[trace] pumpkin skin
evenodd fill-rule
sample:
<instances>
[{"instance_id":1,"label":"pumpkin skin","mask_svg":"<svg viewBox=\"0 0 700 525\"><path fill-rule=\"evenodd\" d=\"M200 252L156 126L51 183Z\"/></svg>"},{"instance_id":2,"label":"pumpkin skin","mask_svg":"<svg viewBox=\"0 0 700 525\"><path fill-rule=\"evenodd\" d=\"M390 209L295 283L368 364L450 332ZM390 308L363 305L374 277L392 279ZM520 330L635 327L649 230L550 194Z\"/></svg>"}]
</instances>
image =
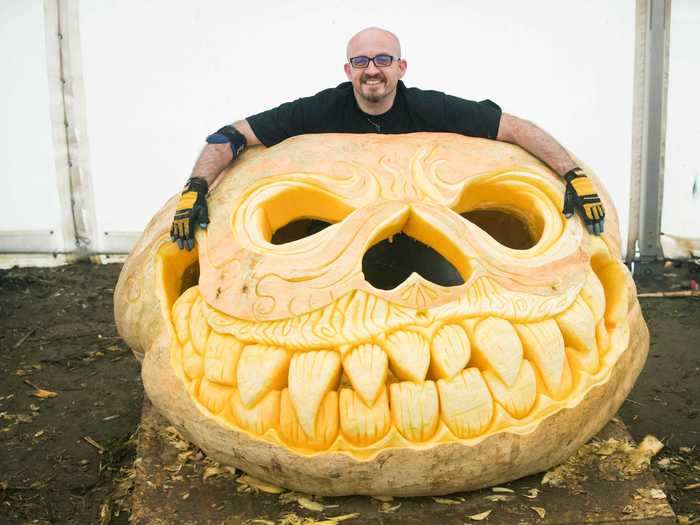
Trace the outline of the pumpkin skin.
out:
<instances>
[{"instance_id":1,"label":"pumpkin skin","mask_svg":"<svg viewBox=\"0 0 700 525\"><path fill-rule=\"evenodd\" d=\"M150 401L184 435L211 456L263 480L295 490L322 495L435 495L490 486L548 469L564 460L605 425L628 395L647 357L649 340L632 279L620 259L618 220L607 193L600 191L606 210L606 234L590 236L579 218L562 217L564 183L549 168L515 145L448 134L419 133L407 135L309 135L292 138L274 147L248 149L209 195L210 226L197 232L196 250L181 252L169 240L169 229L177 199L171 199L150 223L124 265L115 293L115 316L120 333L142 363L143 382ZM457 281L439 284L415 272L390 288L370 281L366 255L397 235L409 235L441 255ZM296 220L320 219L331 225L306 237L292 231Z\"/></svg>"}]
</instances>

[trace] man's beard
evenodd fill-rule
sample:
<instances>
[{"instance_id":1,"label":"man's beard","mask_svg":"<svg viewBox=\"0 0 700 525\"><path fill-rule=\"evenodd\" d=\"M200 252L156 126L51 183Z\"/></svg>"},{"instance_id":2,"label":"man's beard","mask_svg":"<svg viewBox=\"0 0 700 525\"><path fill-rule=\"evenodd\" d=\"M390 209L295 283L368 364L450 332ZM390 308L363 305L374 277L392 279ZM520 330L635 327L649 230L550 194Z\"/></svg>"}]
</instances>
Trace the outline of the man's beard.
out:
<instances>
[{"instance_id":1,"label":"man's beard","mask_svg":"<svg viewBox=\"0 0 700 525\"><path fill-rule=\"evenodd\" d=\"M379 80L384 84L377 85L376 87L384 86L384 90L378 90L376 91L373 89L368 93L363 90L360 91L361 95L366 101L371 103L375 103L380 101L387 96L386 79L382 77L369 77L366 79L362 79L362 84L365 85L365 80L371 80L375 79Z\"/></svg>"}]
</instances>

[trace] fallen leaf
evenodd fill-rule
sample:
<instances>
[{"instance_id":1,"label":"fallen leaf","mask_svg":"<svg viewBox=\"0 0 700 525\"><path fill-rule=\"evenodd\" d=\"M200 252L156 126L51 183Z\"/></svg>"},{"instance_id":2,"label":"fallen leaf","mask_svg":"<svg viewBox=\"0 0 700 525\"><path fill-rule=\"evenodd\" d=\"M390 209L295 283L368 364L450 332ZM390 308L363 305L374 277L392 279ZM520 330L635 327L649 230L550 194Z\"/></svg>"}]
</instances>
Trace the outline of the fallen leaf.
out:
<instances>
[{"instance_id":1,"label":"fallen leaf","mask_svg":"<svg viewBox=\"0 0 700 525\"><path fill-rule=\"evenodd\" d=\"M181 496L182 501L183 500L185 500L189 498L191 493L187 492L185 493Z\"/></svg>"},{"instance_id":2,"label":"fallen leaf","mask_svg":"<svg viewBox=\"0 0 700 525\"><path fill-rule=\"evenodd\" d=\"M33 437L35 438L39 437L45 433L45 431L43 430L36 432Z\"/></svg>"},{"instance_id":3,"label":"fallen leaf","mask_svg":"<svg viewBox=\"0 0 700 525\"><path fill-rule=\"evenodd\" d=\"M100 506L99 517L99 525L108 525L111 520L111 511L109 503L105 502Z\"/></svg>"},{"instance_id":4,"label":"fallen leaf","mask_svg":"<svg viewBox=\"0 0 700 525\"><path fill-rule=\"evenodd\" d=\"M225 473L229 471L224 468L216 466L212 466L205 468L202 478L203 481L205 481L209 478L214 476L218 476Z\"/></svg>"},{"instance_id":5,"label":"fallen leaf","mask_svg":"<svg viewBox=\"0 0 700 525\"><path fill-rule=\"evenodd\" d=\"M302 507L308 510L319 512L323 511L325 507L324 505L304 496L302 496L297 499L298 504Z\"/></svg>"},{"instance_id":6,"label":"fallen leaf","mask_svg":"<svg viewBox=\"0 0 700 525\"><path fill-rule=\"evenodd\" d=\"M453 499L448 498L436 497L431 498L437 503L441 504L450 505L457 505L462 503L461 501Z\"/></svg>"},{"instance_id":7,"label":"fallen leaf","mask_svg":"<svg viewBox=\"0 0 700 525\"><path fill-rule=\"evenodd\" d=\"M535 512L537 513L540 518L540 519L544 519L546 514L546 509L542 507L538 507L533 506L529 507Z\"/></svg>"},{"instance_id":8,"label":"fallen leaf","mask_svg":"<svg viewBox=\"0 0 700 525\"><path fill-rule=\"evenodd\" d=\"M692 490L700 488L700 483L695 483L682 487L682 490Z\"/></svg>"},{"instance_id":9,"label":"fallen leaf","mask_svg":"<svg viewBox=\"0 0 700 525\"><path fill-rule=\"evenodd\" d=\"M270 520L260 519L254 519L249 523L256 525L275 525L275 522Z\"/></svg>"},{"instance_id":10,"label":"fallen leaf","mask_svg":"<svg viewBox=\"0 0 700 525\"><path fill-rule=\"evenodd\" d=\"M656 488L652 488L651 490L650 488L650 497L653 499L665 499L666 495L664 491L660 489Z\"/></svg>"},{"instance_id":11,"label":"fallen leaf","mask_svg":"<svg viewBox=\"0 0 700 525\"><path fill-rule=\"evenodd\" d=\"M57 397L57 393L53 391L42 389L36 389L38 390L34 391L31 395L35 397L43 399L47 399Z\"/></svg>"},{"instance_id":12,"label":"fallen leaf","mask_svg":"<svg viewBox=\"0 0 700 525\"><path fill-rule=\"evenodd\" d=\"M105 452L106 450L102 445L89 436L84 436L83 439L85 441L92 446L98 450L100 454Z\"/></svg>"},{"instance_id":13,"label":"fallen leaf","mask_svg":"<svg viewBox=\"0 0 700 525\"><path fill-rule=\"evenodd\" d=\"M237 483L247 485L255 488L263 492L271 494L280 494L286 490L271 484L266 483L246 474L244 474L235 480Z\"/></svg>"},{"instance_id":14,"label":"fallen leaf","mask_svg":"<svg viewBox=\"0 0 700 525\"><path fill-rule=\"evenodd\" d=\"M533 488L528 490L526 494L523 494L523 496L530 499L534 499L538 497L540 490L536 488Z\"/></svg>"},{"instance_id":15,"label":"fallen leaf","mask_svg":"<svg viewBox=\"0 0 700 525\"><path fill-rule=\"evenodd\" d=\"M514 496L510 495L498 494L494 494L496 495L490 495L485 497L486 500L492 502L505 502L514 499Z\"/></svg>"},{"instance_id":16,"label":"fallen leaf","mask_svg":"<svg viewBox=\"0 0 700 525\"><path fill-rule=\"evenodd\" d=\"M692 452L693 448L689 447L679 447L679 451L682 453L688 453Z\"/></svg>"},{"instance_id":17,"label":"fallen leaf","mask_svg":"<svg viewBox=\"0 0 700 525\"><path fill-rule=\"evenodd\" d=\"M394 500L395 499L391 496L372 496L372 498L382 502L390 502Z\"/></svg>"},{"instance_id":18,"label":"fallen leaf","mask_svg":"<svg viewBox=\"0 0 700 525\"><path fill-rule=\"evenodd\" d=\"M488 510L486 511L478 514L467 516L468 519L475 521L482 521L488 518L489 515L491 514L492 510Z\"/></svg>"},{"instance_id":19,"label":"fallen leaf","mask_svg":"<svg viewBox=\"0 0 700 525\"><path fill-rule=\"evenodd\" d=\"M401 507L401 503L399 503L395 505L391 505L391 503L385 502L380 505L379 512L384 513L391 513L395 512Z\"/></svg>"},{"instance_id":20,"label":"fallen leaf","mask_svg":"<svg viewBox=\"0 0 700 525\"><path fill-rule=\"evenodd\" d=\"M492 492L503 493L514 493L515 491L509 488L503 487L493 487L491 488Z\"/></svg>"}]
</instances>

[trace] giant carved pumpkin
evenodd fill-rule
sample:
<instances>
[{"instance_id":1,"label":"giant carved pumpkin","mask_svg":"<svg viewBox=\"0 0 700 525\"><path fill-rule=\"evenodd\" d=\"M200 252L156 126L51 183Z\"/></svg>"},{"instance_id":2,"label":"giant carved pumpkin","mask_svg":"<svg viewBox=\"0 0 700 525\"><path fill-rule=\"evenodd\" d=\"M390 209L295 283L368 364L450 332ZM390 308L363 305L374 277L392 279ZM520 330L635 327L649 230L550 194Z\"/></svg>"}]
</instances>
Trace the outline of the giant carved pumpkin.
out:
<instances>
[{"instance_id":1,"label":"giant carved pumpkin","mask_svg":"<svg viewBox=\"0 0 700 525\"><path fill-rule=\"evenodd\" d=\"M514 145L447 134L313 135L296 137L269 149L251 149L233 166L209 197L211 225L197 233L197 247L191 252L181 251L168 240L174 198L155 216L125 264L114 296L118 330L142 362L143 380L149 399L184 435L215 458L272 483L315 494L425 495L475 489L541 471L563 461L612 417L632 387L648 352L648 335L629 273L620 261L618 225L612 204L605 194L606 233L601 237L590 236L579 218L565 219L561 213L565 185L547 167Z\"/></svg>"}]
</instances>

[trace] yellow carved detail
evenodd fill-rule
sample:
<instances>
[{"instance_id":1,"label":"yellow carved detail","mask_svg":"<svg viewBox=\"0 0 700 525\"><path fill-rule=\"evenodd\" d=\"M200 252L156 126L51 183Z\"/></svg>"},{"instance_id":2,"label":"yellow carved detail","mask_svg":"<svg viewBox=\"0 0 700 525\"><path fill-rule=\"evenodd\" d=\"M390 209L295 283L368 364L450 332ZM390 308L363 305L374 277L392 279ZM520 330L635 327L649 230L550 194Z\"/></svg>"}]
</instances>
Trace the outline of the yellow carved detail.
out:
<instances>
[{"instance_id":1,"label":"yellow carved detail","mask_svg":"<svg viewBox=\"0 0 700 525\"><path fill-rule=\"evenodd\" d=\"M280 390L287 385L287 375L291 353L281 348L258 345L250 345L243 348L237 365L237 382L241 400L245 406L251 407L258 402L271 390Z\"/></svg>"},{"instance_id":2,"label":"yellow carved detail","mask_svg":"<svg viewBox=\"0 0 700 525\"><path fill-rule=\"evenodd\" d=\"M343 434L349 441L359 446L367 446L381 439L388 431L391 426L391 418L386 387L384 387L374 405L368 406L357 392L350 389L344 389L340 390L339 407L340 426Z\"/></svg>"},{"instance_id":3,"label":"yellow carved detail","mask_svg":"<svg viewBox=\"0 0 700 525\"><path fill-rule=\"evenodd\" d=\"M401 434L410 441L419 442L429 440L436 431L439 418L439 406L437 390L434 381L426 381L421 384L406 381L390 385L390 404L393 423Z\"/></svg>"},{"instance_id":4,"label":"yellow carved detail","mask_svg":"<svg viewBox=\"0 0 700 525\"><path fill-rule=\"evenodd\" d=\"M489 424L493 415L493 400L480 371L475 368L470 368L463 371L451 380L439 380L437 383L440 396L440 407L443 420L454 434L459 438L467 438L479 435L485 431Z\"/></svg>"},{"instance_id":5,"label":"yellow carved detail","mask_svg":"<svg viewBox=\"0 0 700 525\"><path fill-rule=\"evenodd\" d=\"M431 345L430 376L435 379L450 379L456 375L465 368L470 359L471 353L471 343L464 328L458 324L444 325L434 336Z\"/></svg>"},{"instance_id":6,"label":"yellow carved detail","mask_svg":"<svg viewBox=\"0 0 700 525\"><path fill-rule=\"evenodd\" d=\"M284 389L281 394L280 411L280 431L283 439L291 445L305 449L322 450L329 448L337 436L339 427L338 394L335 390L327 393L320 404L316 418L312 437L306 434L297 416L294 404L288 389Z\"/></svg>"},{"instance_id":7,"label":"yellow carved detail","mask_svg":"<svg viewBox=\"0 0 700 525\"><path fill-rule=\"evenodd\" d=\"M256 404L249 408L244 405L240 398L240 393L236 389L231 398L231 409L236 422L240 427L252 433L259 435L264 434L267 430L277 428L279 424L280 414L280 400L281 392L277 390L268 391L266 395Z\"/></svg>"},{"instance_id":8,"label":"yellow carved detail","mask_svg":"<svg viewBox=\"0 0 700 525\"><path fill-rule=\"evenodd\" d=\"M512 416L519 419L528 415L536 399L537 391L537 384L535 371L529 361L524 360L521 365L518 373L512 385L506 385L492 370L486 370L483 374L485 380L495 400Z\"/></svg>"},{"instance_id":9,"label":"yellow carved detail","mask_svg":"<svg viewBox=\"0 0 700 525\"><path fill-rule=\"evenodd\" d=\"M191 341L188 341L184 344L182 358L183 356L183 367L185 372L190 379L200 379L204 373L203 358L195 351Z\"/></svg>"},{"instance_id":10,"label":"yellow carved detail","mask_svg":"<svg viewBox=\"0 0 700 525\"><path fill-rule=\"evenodd\" d=\"M206 379L202 379L199 385L198 399L208 410L215 414L219 413L226 407L233 392L233 389L229 387L217 384Z\"/></svg>"},{"instance_id":11,"label":"yellow carved detail","mask_svg":"<svg viewBox=\"0 0 700 525\"><path fill-rule=\"evenodd\" d=\"M372 406L380 392L384 389L387 380L388 366L388 360L387 356L380 346L375 344L364 344L355 348L348 353L343 360L343 367L355 391L362 399L366 405Z\"/></svg>"},{"instance_id":12,"label":"yellow carved detail","mask_svg":"<svg viewBox=\"0 0 700 525\"><path fill-rule=\"evenodd\" d=\"M204 360L204 374L208 380L218 383L231 386L236 386L237 380L236 369L241 352L243 348L243 344L231 336L212 332L209 337Z\"/></svg>"},{"instance_id":13,"label":"yellow carved detail","mask_svg":"<svg viewBox=\"0 0 700 525\"><path fill-rule=\"evenodd\" d=\"M572 385L571 373L567 362L563 337L555 321L551 320L537 323L517 324L515 327L522 341L525 357L530 360L539 373L550 396L556 399L562 399L569 391Z\"/></svg>"},{"instance_id":14,"label":"yellow carved detail","mask_svg":"<svg viewBox=\"0 0 700 525\"><path fill-rule=\"evenodd\" d=\"M422 335L416 332L403 330L399 330L390 334L387 338L385 347L393 373L401 380L419 382L425 379L430 363L430 354L428 342Z\"/></svg>"},{"instance_id":15,"label":"yellow carved detail","mask_svg":"<svg viewBox=\"0 0 700 525\"><path fill-rule=\"evenodd\" d=\"M517 377L523 357L523 350L522 345L515 330L510 322L499 318L489 317L479 322L474 326L472 336L474 341L473 352L473 363L483 370L492 369L499 378L507 385L512 385Z\"/></svg>"},{"instance_id":16,"label":"yellow carved detail","mask_svg":"<svg viewBox=\"0 0 700 525\"><path fill-rule=\"evenodd\" d=\"M332 351L312 351L294 354L292 358L289 369L289 394L294 405L297 418L305 433L309 438L316 439L316 418L322 403L327 393L337 388L341 370L341 363L339 353Z\"/></svg>"}]
</instances>

